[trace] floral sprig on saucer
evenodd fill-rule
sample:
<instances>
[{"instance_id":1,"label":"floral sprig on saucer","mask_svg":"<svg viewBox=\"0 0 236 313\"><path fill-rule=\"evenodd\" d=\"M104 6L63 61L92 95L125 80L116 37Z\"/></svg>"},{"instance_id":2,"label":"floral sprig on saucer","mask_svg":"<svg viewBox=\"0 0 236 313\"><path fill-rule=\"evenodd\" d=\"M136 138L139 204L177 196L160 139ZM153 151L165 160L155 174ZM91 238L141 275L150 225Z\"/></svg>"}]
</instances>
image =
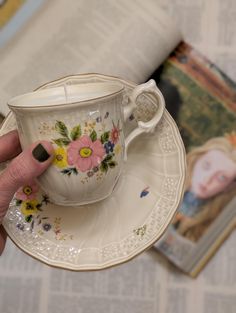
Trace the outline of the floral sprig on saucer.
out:
<instances>
[{"instance_id":1,"label":"floral sprig on saucer","mask_svg":"<svg viewBox=\"0 0 236 313\"><path fill-rule=\"evenodd\" d=\"M15 196L15 200L16 206L20 207L20 211L24 217L25 222L30 224L30 230L33 231L35 224L40 225L41 223L43 231L48 231L52 228L51 224L47 222L48 218L47 216L41 216L42 211L43 213L42 207L45 203L46 206L49 202L47 195L42 195L40 201L38 193L39 189L35 182L29 182L29 184L22 186L17 192ZM17 226L20 230L24 231L24 224L18 224Z\"/></svg>"},{"instance_id":2,"label":"floral sprig on saucer","mask_svg":"<svg viewBox=\"0 0 236 313\"><path fill-rule=\"evenodd\" d=\"M19 230L25 231L25 226L28 225L30 226L30 232L37 231L37 234L44 235L44 233L52 231L55 235L55 239L60 240L73 239L73 235L63 234L61 230L61 217L56 217L52 223L49 217L44 214L43 211L44 206L50 203L48 196L39 192L39 188L35 182L32 181L27 184L23 186L16 192L15 197L15 203L24 218L24 222L20 223L16 225ZM37 227L37 230L34 228Z\"/></svg>"},{"instance_id":3,"label":"floral sprig on saucer","mask_svg":"<svg viewBox=\"0 0 236 313\"><path fill-rule=\"evenodd\" d=\"M52 141L58 146L55 150L54 165L61 169L61 173L69 176L73 174L77 176L79 172L83 173L87 173L87 177L91 177L98 172L106 173L109 168L114 168L117 164L116 160L114 159L116 154L120 153L121 147L119 143L118 143L120 135L119 120L116 126L113 121L113 127L111 131L104 131L99 138L94 124L89 133L86 127L86 132L82 133L81 124L75 125L69 132L69 130L63 121L56 121L55 130L62 136Z\"/></svg>"},{"instance_id":4,"label":"floral sprig on saucer","mask_svg":"<svg viewBox=\"0 0 236 313\"><path fill-rule=\"evenodd\" d=\"M143 226L133 230L134 233L138 236L140 236L141 240L143 238L146 233L147 227L146 223L144 226L143 224Z\"/></svg>"},{"instance_id":5,"label":"floral sprig on saucer","mask_svg":"<svg viewBox=\"0 0 236 313\"><path fill-rule=\"evenodd\" d=\"M146 197L149 193L149 187L146 187L146 188L142 190L140 194L140 198Z\"/></svg>"}]
</instances>

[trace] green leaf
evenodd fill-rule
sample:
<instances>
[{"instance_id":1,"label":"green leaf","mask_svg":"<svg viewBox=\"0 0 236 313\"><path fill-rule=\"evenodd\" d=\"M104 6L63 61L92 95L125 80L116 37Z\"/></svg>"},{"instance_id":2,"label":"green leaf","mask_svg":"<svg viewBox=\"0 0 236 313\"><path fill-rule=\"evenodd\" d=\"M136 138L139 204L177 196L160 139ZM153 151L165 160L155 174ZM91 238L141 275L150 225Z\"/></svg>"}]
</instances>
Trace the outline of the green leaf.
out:
<instances>
[{"instance_id":1,"label":"green leaf","mask_svg":"<svg viewBox=\"0 0 236 313\"><path fill-rule=\"evenodd\" d=\"M113 156L112 154L108 154L103 160L103 162L107 162L112 160Z\"/></svg>"},{"instance_id":2,"label":"green leaf","mask_svg":"<svg viewBox=\"0 0 236 313\"><path fill-rule=\"evenodd\" d=\"M112 161L108 163L108 164L110 168L114 168L117 164L117 162L116 161Z\"/></svg>"},{"instance_id":3,"label":"green leaf","mask_svg":"<svg viewBox=\"0 0 236 313\"><path fill-rule=\"evenodd\" d=\"M34 220L32 220L32 222L30 226L30 230L32 233L34 226Z\"/></svg>"},{"instance_id":4,"label":"green leaf","mask_svg":"<svg viewBox=\"0 0 236 313\"><path fill-rule=\"evenodd\" d=\"M101 171L106 173L108 170L108 164L106 162L102 162L100 166L100 169Z\"/></svg>"},{"instance_id":5,"label":"green leaf","mask_svg":"<svg viewBox=\"0 0 236 313\"><path fill-rule=\"evenodd\" d=\"M72 173L77 175L78 173L77 169L75 168L65 168L67 169L63 169L61 172L62 174L70 176Z\"/></svg>"},{"instance_id":6,"label":"green leaf","mask_svg":"<svg viewBox=\"0 0 236 313\"><path fill-rule=\"evenodd\" d=\"M101 135L101 140L102 144L103 144L108 141L110 133L109 131L106 132Z\"/></svg>"},{"instance_id":7,"label":"green leaf","mask_svg":"<svg viewBox=\"0 0 236 313\"><path fill-rule=\"evenodd\" d=\"M22 202L22 200L16 199L16 206L20 206Z\"/></svg>"},{"instance_id":8,"label":"green leaf","mask_svg":"<svg viewBox=\"0 0 236 313\"><path fill-rule=\"evenodd\" d=\"M31 215L29 215L25 217L25 221L28 223L30 223L32 220L33 216Z\"/></svg>"},{"instance_id":9,"label":"green leaf","mask_svg":"<svg viewBox=\"0 0 236 313\"><path fill-rule=\"evenodd\" d=\"M90 137L93 142L97 140L97 134L95 130L94 129L90 135Z\"/></svg>"},{"instance_id":10,"label":"green leaf","mask_svg":"<svg viewBox=\"0 0 236 313\"><path fill-rule=\"evenodd\" d=\"M62 174L70 176L72 172L70 169L63 169L61 172Z\"/></svg>"},{"instance_id":11,"label":"green leaf","mask_svg":"<svg viewBox=\"0 0 236 313\"><path fill-rule=\"evenodd\" d=\"M68 130L65 124L61 121L56 121L55 128L62 136L68 138Z\"/></svg>"},{"instance_id":12,"label":"green leaf","mask_svg":"<svg viewBox=\"0 0 236 313\"><path fill-rule=\"evenodd\" d=\"M56 139L53 139L53 142L57 144L58 146L63 147L61 146L66 146L71 142L69 138L60 138Z\"/></svg>"},{"instance_id":13,"label":"green leaf","mask_svg":"<svg viewBox=\"0 0 236 313\"><path fill-rule=\"evenodd\" d=\"M72 172L77 175L78 173L77 169L75 168L71 168Z\"/></svg>"},{"instance_id":14,"label":"green leaf","mask_svg":"<svg viewBox=\"0 0 236 313\"><path fill-rule=\"evenodd\" d=\"M48 195L44 194L43 197L42 203L48 204L50 202L49 199Z\"/></svg>"},{"instance_id":15,"label":"green leaf","mask_svg":"<svg viewBox=\"0 0 236 313\"><path fill-rule=\"evenodd\" d=\"M71 130L71 134L70 135L72 139L73 140L74 140L78 139L81 135L81 127L82 126L78 125L72 128L74 129Z\"/></svg>"}]
</instances>

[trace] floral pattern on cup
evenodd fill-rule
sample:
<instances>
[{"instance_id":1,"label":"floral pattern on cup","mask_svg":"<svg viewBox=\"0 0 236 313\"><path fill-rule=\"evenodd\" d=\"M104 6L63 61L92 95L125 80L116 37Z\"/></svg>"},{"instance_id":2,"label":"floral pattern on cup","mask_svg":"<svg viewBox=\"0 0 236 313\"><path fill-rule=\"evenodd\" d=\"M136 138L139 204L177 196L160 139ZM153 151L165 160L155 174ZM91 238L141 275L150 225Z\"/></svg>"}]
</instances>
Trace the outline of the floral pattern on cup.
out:
<instances>
[{"instance_id":1,"label":"floral pattern on cup","mask_svg":"<svg viewBox=\"0 0 236 313\"><path fill-rule=\"evenodd\" d=\"M16 193L14 198L16 206L18 207L24 221L17 224L17 228L21 231L26 231L26 226L30 225L30 232L34 232L36 227L39 235L44 235L44 233L53 232L56 240L60 240L73 239L73 235L63 234L61 230L61 217L56 217L52 222L49 217L44 214L43 211L44 206L50 202L48 196L44 194L40 194L38 185L33 181L32 181L27 184L19 188L19 189Z\"/></svg>"},{"instance_id":2,"label":"floral pattern on cup","mask_svg":"<svg viewBox=\"0 0 236 313\"><path fill-rule=\"evenodd\" d=\"M101 135L99 137L95 127L97 123L101 123L95 120L91 128L89 128L85 125L83 132L80 124L76 125L70 130L63 121L56 121L55 125L55 129L60 135L60 137L52 140L57 146L55 149L54 165L61 170L61 173L69 176L73 174L77 175L85 172L88 178L92 177L96 172L97 174L106 173L110 169L114 168L117 164L115 157L122 151L121 146L119 143L121 129L118 121L117 125L112 121L113 126L111 130L104 129Z\"/></svg>"}]
</instances>

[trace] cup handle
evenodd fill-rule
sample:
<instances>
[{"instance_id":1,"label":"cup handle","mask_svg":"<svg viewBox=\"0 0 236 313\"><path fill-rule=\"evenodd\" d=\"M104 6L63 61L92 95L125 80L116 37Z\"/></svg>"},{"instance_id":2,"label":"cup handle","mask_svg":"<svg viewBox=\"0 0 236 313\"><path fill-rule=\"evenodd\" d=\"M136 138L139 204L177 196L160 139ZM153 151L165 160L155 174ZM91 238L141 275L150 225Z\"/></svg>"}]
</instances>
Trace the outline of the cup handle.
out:
<instances>
[{"instance_id":1,"label":"cup handle","mask_svg":"<svg viewBox=\"0 0 236 313\"><path fill-rule=\"evenodd\" d=\"M165 106L165 101L163 96L159 89L157 87L155 81L152 79L146 83L139 85L135 87L132 93L129 97L129 101L130 100L128 105L124 107L124 121L128 121L127 120L137 105L137 97L143 93L151 93L156 99L158 104L158 108L153 118L149 121L148 122L138 121L138 127L133 130L125 139L125 146L124 159L126 162L127 158L127 153L128 147L132 140L141 134L145 132L150 133L154 131L156 126L160 120L164 112Z\"/></svg>"}]
</instances>

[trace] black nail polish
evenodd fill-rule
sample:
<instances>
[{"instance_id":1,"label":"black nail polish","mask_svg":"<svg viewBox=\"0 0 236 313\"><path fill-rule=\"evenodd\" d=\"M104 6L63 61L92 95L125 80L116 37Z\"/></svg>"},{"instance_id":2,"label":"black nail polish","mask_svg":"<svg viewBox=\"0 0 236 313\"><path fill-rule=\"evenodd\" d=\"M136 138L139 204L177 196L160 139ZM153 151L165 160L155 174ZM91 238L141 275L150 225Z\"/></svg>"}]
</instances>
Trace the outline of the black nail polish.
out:
<instances>
[{"instance_id":1,"label":"black nail polish","mask_svg":"<svg viewBox=\"0 0 236 313\"><path fill-rule=\"evenodd\" d=\"M43 146L42 144L39 144L33 149L32 154L36 160L40 161L38 162L43 162L47 160L50 156Z\"/></svg>"}]
</instances>

